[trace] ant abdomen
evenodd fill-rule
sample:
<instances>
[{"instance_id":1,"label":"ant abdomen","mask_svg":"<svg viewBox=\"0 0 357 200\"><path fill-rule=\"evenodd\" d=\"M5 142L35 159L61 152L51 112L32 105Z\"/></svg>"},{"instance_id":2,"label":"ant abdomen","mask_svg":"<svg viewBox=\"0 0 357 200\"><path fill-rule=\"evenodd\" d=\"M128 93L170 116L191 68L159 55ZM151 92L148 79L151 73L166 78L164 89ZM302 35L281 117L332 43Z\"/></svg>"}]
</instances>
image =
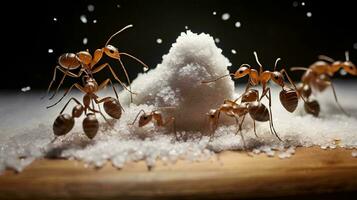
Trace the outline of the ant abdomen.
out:
<instances>
[{"instance_id":1,"label":"ant abdomen","mask_svg":"<svg viewBox=\"0 0 357 200\"><path fill-rule=\"evenodd\" d=\"M283 106L286 110L290 112L294 112L297 107L298 103L298 96L296 90L291 88L283 88L281 92L280 93L280 101Z\"/></svg>"},{"instance_id":2,"label":"ant abdomen","mask_svg":"<svg viewBox=\"0 0 357 200\"><path fill-rule=\"evenodd\" d=\"M74 118L68 114L62 114L58 116L54 122L53 127L54 134L57 136L61 136L66 134L73 128L74 124Z\"/></svg>"},{"instance_id":3,"label":"ant abdomen","mask_svg":"<svg viewBox=\"0 0 357 200\"><path fill-rule=\"evenodd\" d=\"M318 102L315 100L309 100L304 104L304 108L307 113L311 114L316 117L318 117L320 111L320 107Z\"/></svg>"},{"instance_id":4,"label":"ant abdomen","mask_svg":"<svg viewBox=\"0 0 357 200\"><path fill-rule=\"evenodd\" d=\"M249 104L248 109L250 115L254 120L262 122L269 121L270 117L269 112L267 108L264 104L261 103L256 101Z\"/></svg>"},{"instance_id":5,"label":"ant abdomen","mask_svg":"<svg viewBox=\"0 0 357 200\"><path fill-rule=\"evenodd\" d=\"M77 54L71 53L66 53L64 54L63 54L59 57L58 62L61 66L65 68L70 70L78 68L81 64L81 63L76 55Z\"/></svg>"},{"instance_id":6,"label":"ant abdomen","mask_svg":"<svg viewBox=\"0 0 357 200\"><path fill-rule=\"evenodd\" d=\"M85 119L83 121L82 126L83 124L83 129L85 133L88 138L93 139L97 133L97 132L99 128L99 123L97 119L96 118L95 114L91 113L89 113Z\"/></svg>"},{"instance_id":7,"label":"ant abdomen","mask_svg":"<svg viewBox=\"0 0 357 200\"><path fill-rule=\"evenodd\" d=\"M104 102L104 109L107 114L113 118L118 119L121 117L122 112L120 103L117 99L111 98Z\"/></svg>"}]
</instances>

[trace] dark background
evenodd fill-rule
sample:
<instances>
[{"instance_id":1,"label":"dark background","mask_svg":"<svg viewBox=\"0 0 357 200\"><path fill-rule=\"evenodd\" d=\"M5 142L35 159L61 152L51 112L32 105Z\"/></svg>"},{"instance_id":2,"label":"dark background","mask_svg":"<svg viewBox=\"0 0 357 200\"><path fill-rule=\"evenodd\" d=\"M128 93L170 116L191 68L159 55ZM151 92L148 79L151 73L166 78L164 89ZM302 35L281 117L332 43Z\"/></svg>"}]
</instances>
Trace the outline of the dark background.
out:
<instances>
[{"instance_id":1,"label":"dark background","mask_svg":"<svg viewBox=\"0 0 357 200\"><path fill-rule=\"evenodd\" d=\"M252 53L255 49L259 54L261 62L271 69L277 56L283 59L282 65L287 68L294 66L307 66L316 60L318 54L326 54L336 59L344 59L344 50L350 50L350 60L357 62L357 51L354 45L357 41L356 26L356 7L349 1L324 1L320 2L287 0L283 1L259 1L255 0L243 1L209 1L199 0L181 1L155 0L151 1L125 0L108 0L104 1L84 0L75 1L21 2L14 1L6 10L10 13L3 17L2 29L5 35L2 49L7 53L2 54L1 89L20 89L27 86L37 89L45 89L52 77L53 70L57 62L57 58L63 53L89 49L91 53L97 48L101 48L110 35L126 25L134 23L134 28L128 30L113 39L111 43L122 51L130 53L141 59L151 67L161 62L162 55L167 53L171 45L186 26L195 33L205 32L221 39L217 46L223 49L223 53L234 64L233 71L242 63L256 64ZM123 58L132 79L143 70L141 66L129 59ZM99 81L110 74L107 70L98 74ZM226 21L221 20L222 13L230 13L230 19ZM80 19L81 14L87 15L88 23L82 23ZM94 5L94 11L90 13L86 7L90 4ZM241 28L234 27L236 20L241 22ZM65 82L67 86L77 80L69 79ZM82 41L84 37L88 37L88 44L84 45ZM155 43L157 38L162 38L162 44ZM297 80L301 72L292 76ZM312 17L307 17L306 12L312 12ZM238 54L232 54L230 49L235 49ZM342 77L338 74L336 78L351 78L350 76ZM213 11L217 11L217 15L212 15ZM51 47L53 53L47 53ZM122 74L118 67L116 71ZM104 58L103 62L111 59ZM95 18L97 23L92 23ZM118 66L116 62L112 64ZM57 21L52 20L56 17Z\"/></svg>"}]
</instances>

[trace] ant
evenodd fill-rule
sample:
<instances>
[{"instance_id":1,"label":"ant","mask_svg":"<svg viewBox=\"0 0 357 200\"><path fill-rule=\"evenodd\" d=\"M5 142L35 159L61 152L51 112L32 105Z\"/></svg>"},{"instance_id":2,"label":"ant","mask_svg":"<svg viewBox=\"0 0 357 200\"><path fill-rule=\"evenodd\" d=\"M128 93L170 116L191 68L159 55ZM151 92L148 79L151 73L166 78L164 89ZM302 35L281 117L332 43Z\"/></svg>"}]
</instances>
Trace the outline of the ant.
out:
<instances>
[{"instance_id":1,"label":"ant","mask_svg":"<svg viewBox=\"0 0 357 200\"><path fill-rule=\"evenodd\" d=\"M322 55L318 56L319 60L310 65L309 68L299 67L292 67L290 71L295 71L300 70L305 71L301 78L301 82L298 86L299 93L308 100L305 104L305 111L310 114L314 115L316 117L319 115L320 109L319 103L315 100L311 100L309 99L312 93L312 87L320 92L324 91L328 86L331 86L334 96L335 101L341 111L348 116L349 115L343 108L338 101L336 91L331 79L335 73L342 69L347 73L352 75L357 76L357 69L355 65L349 60L349 51L345 51L345 57L346 61L336 61L328 56Z\"/></svg>"},{"instance_id":2,"label":"ant","mask_svg":"<svg viewBox=\"0 0 357 200\"><path fill-rule=\"evenodd\" d=\"M165 120L163 119L163 115L161 111L159 110L154 110L149 113L147 113L142 109L141 109L136 116L133 122L130 124L128 125L134 125L139 116L138 126L141 127L142 127L148 124L149 122L154 121L155 121L156 126L161 127L168 126L166 125L172 124L173 130L175 134L176 140L178 140L177 133L176 135L175 118L173 117L169 117ZM173 108L171 107L164 107L166 108ZM163 107L161 108L162 110L163 108Z\"/></svg>"},{"instance_id":3,"label":"ant","mask_svg":"<svg viewBox=\"0 0 357 200\"><path fill-rule=\"evenodd\" d=\"M54 134L57 136L61 136L66 134L73 128L74 124L74 118L79 118L83 113L87 116L83 121L83 129L88 138L92 139L96 135L99 128L99 123L96 117L95 113L101 114L104 119L108 122L106 118L101 111L99 104L104 102L104 109L107 114L111 117L115 119L120 119L122 112L122 107L119 102L117 93L113 84L110 79L106 79L102 84L98 85L94 78L86 75L82 77L85 79L85 83L84 87L76 83L71 86L66 92L66 95L74 86L78 89L85 94L83 98L83 104L80 103L80 101L73 97L67 102L54 122L53 127ZM99 90L106 86L109 82L110 83L116 95L116 99L111 97L107 97L100 99L95 93ZM68 105L72 100L78 104L72 108L72 115L66 114L62 114ZM98 111L93 107L96 103L99 109ZM54 106L55 105L48 106L47 108ZM90 105L92 102L92 108Z\"/></svg>"},{"instance_id":4,"label":"ant","mask_svg":"<svg viewBox=\"0 0 357 200\"><path fill-rule=\"evenodd\" d=\"M259 91L254 89L249 89L243 93L240 97L233 101L231 100L224 100L224 104L220 105L218 109L211 109L207 114L209 121L211 132L217 128L220 115L221 112L225 114L230 117L234 117L236 121L236 125L238 125L238 129L236 133L240 133L243 143L244 149L246 149L246 145L242 131L241 133L243 123L248 112L253 121L254 132L257 138L255 121L265 122L267 121L271 121L270 114L269 110L264 104L260 102L261 98L259 98ZM281 141L282 141L276 132L273 132L272 126L271 124L270 131ZM241 122L239 124L239 118L242 118ZM241 99L240 103L236 102Z\"/></svg>"},{"instance_id":5,"label":"ant","mask_svg":"<svg viewBox=\"0 0 357 200\"><path fill-rule=\"evenodd\" d=\"M247 94L250 87L255 86L262 85L262 94L255 104L257 104L258 108L264 110L262 106L258 106L258 104L263 105L259 102L265 97L269 100L269 108L268 112L270 118L265 121L270 121L270 128L272 133L278 137L278 135L274 127L273 118L271 108L271 88L267 85L271 79L275 83L282 88L280 95L280 101L284 108L289 112L294 112L298 104L298 100L297 87L289 76L285 69L282 69L279 71L276 70L277 64L281 59L277 58L275 62L274 70L272 71L267 70L263 72L263 67L259 61L258 57L255 51L254 52L255 59L260 68L259 72L248 64L242 64L236 72L221 76L213 80L207 81L202 81L202 83L207 83L214 82L225 77L229 76L233 76L234 79L239 79L243 77L248 75L249 79L244 93L241 95ZM284 80L284 75L288 80L290 84L294 87L294 89L286 86ZM264 112L256 112L255 114L258 119L260 114ZM265 120L264 115L260 116ZM235 103L239 98L232 102ZM305 101L304 97L301 98L306 102Z\"/></svg>"},{"instance_id":6,"label":"ant","mask_svg":"<svg viewBox=\"0 0 357 200\"><path fill-rule=\"evenodd\" d=\"M109 45L109 43L113 37L125 30L129 28L133 27L133 25L128 25L123 28L112 35L110 37L105 44L103 48L95 50L93 57L88 51L81 51L77 53L66 53L61 55L58 59L58 64L55 68L52 80L49 85L46 94L48 94L56 78L56 71L59 70L64 74L55 92L50 98L51 99L56 95L66 76L77 78L81 76L83 72L87 75L91 76L96 73L97 73L106 67L108 67L111 72L113 76L125 89L129 91L131 95L130 97L132 103L132 98L131 83L128 74L124 65L121 60L121 55L127 56L132 58L144 66L144 71L148 71L148 66L143 62L137 58L129 54L124 52L120 52L115 46ZM129 90L125 85L118 77L112 68L109 63L105 63L98 66L95 65L100 61L103 56L104 54L111 58L119 60L120 65L124 72L129 85ZM78 75L70 71L77 69L80 68Z\"/></svg>"}]
</instances>

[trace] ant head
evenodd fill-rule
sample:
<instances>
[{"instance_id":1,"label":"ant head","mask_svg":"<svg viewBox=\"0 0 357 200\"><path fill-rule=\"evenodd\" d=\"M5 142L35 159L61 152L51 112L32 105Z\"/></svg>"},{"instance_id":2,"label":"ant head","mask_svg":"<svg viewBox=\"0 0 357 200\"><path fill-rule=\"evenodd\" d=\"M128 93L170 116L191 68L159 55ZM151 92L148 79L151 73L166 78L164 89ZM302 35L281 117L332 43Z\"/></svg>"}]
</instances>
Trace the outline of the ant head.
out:
<instances>
[{"instance_id":1,"label":"ant head","mask_svg":"<svg viewBox=\"0 0 357 200\"><path fill-rule=\"evenodd\" d=\"M284 86L284 80L283 76L280 72L276 71L272 72L271 73L271 80L278 85L282 87Z\"/></svg>"},{"instance_id":2,"label":"ant head","mask_svg":"<svg viewBox=\"0 0 357 200\"><path fill-rule=\"evenodd\" d=\"M141 127L149 123L152 119L152 115L151 114L147 114L145 113L141 115L139 119L139 127Z\"/></svg>"},{"instance_id":3,"label":"ant head","mask_svg":"<svg viewBox=\"0 0 357 200\"><path fill-rule=\"evenodd\" d=\"M106 45L103 49L104 53L108 56L115 59L119 59L120 57L120 56L119 52L117 48L111 45Z\"/></svg>"},{"instance_id":4,"label":"ant head","mask_svg":"<svg viewBox=\"0 0 357 200\"><path fill-rule=\"evenodd\" d=\"M87 65L91 63L92 59L92 58L91 54L87 51L81 51L76 54L80 62Z\"/></svg>"},{"instance_id":5,"label":"ant head","mask_svg":"<svg viewBox=\"0 0 357 200\"><path fill-rule=\"evenodd\" d=\"M115 47L111 45L109 45L109 43L113 37L120 33L126 29L133 27L133 25L129 24L131 25L128 25L123 28L112 35L110 37L105 44L103 50L106 55L110 57L115 59L119 59L120 55L118 49Z\"/></svg>"},{"instance_id":6,"label":"ant head","mask_svg":"<svg viewBox=\"0 0 357 200\"><path fill-rule=\"evenodd\" d=\"M241 78L249 74L250 72L250 66L247 64L243 64L243 66L242 64L236 72L235 72L234 76L236 79Z\"/></svg>"},{"instance_id":7,"label":"ant head","mask_svg":"<svg viewBox=\"0 0 357 200\"><path fill-rule=\"evenodd\" d=\"M346 61L341 64L341 65L343 69L343 70L352 75L357 76L357 69L355 65L350 61Z\"/></svg>"}]
</instances>

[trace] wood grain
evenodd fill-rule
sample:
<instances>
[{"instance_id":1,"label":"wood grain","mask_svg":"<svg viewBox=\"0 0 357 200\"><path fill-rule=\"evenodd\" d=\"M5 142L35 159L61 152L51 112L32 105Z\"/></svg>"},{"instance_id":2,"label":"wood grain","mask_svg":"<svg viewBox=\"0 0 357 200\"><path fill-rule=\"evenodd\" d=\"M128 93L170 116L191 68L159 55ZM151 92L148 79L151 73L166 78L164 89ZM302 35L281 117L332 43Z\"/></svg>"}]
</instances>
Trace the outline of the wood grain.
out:
<instances>
[{"instance_id":1,"label":"wood grain","mask_svg":"<svg viewBox=\"0 0 357 200\"><path fill-rule=\"evenodd\" d=\"M167 199L206 199L221 198L225 199L248 198L275 198L305 196L313 197L322 195L327 200L335 194L357 195L357 158L351 157L351 150L338 149L332 150L322 150L318 148L300 148L292 158L282 160L276 157L272 158L262 155L251 157L244 153L232 152L224 152L219 154L213 160L196 163L191 163L187 161L180 161L173 165L165 165L160 163L153 169L149 171L144 162L132 163L127 164L124 169L120 170L114 168L109 164L100 169L85 168L82 162L63 160L38 160L19 174L9 171L0 176L0 199Z\"/></svg>"}]
</instances>

